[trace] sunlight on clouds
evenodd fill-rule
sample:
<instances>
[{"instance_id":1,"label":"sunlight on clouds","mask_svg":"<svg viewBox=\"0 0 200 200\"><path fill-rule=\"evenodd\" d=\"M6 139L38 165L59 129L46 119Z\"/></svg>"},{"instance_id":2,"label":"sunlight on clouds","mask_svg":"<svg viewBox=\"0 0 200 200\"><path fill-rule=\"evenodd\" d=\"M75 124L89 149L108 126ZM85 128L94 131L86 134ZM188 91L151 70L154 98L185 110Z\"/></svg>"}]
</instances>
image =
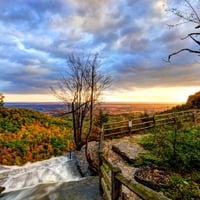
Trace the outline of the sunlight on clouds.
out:
<instances>
[{"instance_id":1,"label":"sunlight on clouds","mask_svg":"<svg viewBox=\"0 0 200 200\"><path fill-rule=\"evenodd\" d=\"M122 90L124 91L112 92L106 92L104 95L104 99L105 101L116 102L114 101L121 102L153 102L166 103L164 102L170 103L168 102L177 103L184 103L186 102L189 95L193 94L198 91L200 91L200 87L170 87L166 88L154 88L144 89L140 89L133 91L127 92L129 91Z\"/></svg>"},{"instance_id":2,"label":"sunlight on clouds","mask_svg":"<svg viewBox=\"0 0 200 200\"><path fill-rule=\"evenodd\" d=\"M102 1L96 0L88 0L82 1L74 0L72 1L70 0L71 4L74 8L74 12L78 11L80 15L72 15L70 18L69 22L72 26L76 27L81 28L83 32L88 32L92 33L100 31L105 31L108 27L112 27L121 20L117 18L119 17L114 17L111 15L115 14L116 10L115 4L114 0L100 0Z\"/></svg>"},{"instance_id":3,"label":"sunlight on clouds","mask_svg":"<svg viewBox=\"0 0 200 200\"><path fill-rule=\"evenodd\" d=\"M153 7L161 16L166 14L165 6L167 5L167 1L165 0L158 0L160 1L156 1L153 5Z\"/></svg>"},{"instance_id":4,"label":"sunlight on clouds","mask_svg":"<svg viewBox=\"0 0 200 200\"><path fill-rule=\"evenodd\" d=\"M191 47L193 41L189 40L180 40L192 27L189 23L176 29L168 29L167 24L171 24L179 22L172 14L166 11L167 8L171 8L186 9L185 5L185 1L153 0L86 0L82 1L78 0L59 0L55 3L46 1L35 1L35 3L23 0L21 4L9 0L2 4L1 8L0 39L0 64L2 73L0 73L1 91L6 95L6 101L58 101L50 94L47 95L47 88L56 82L60 73L66 66L66 57L68 53L93 52L99 52L102 59L102 71L107 71L113 76L112 91L105 93L105 101L124 101L129 102L133 101L146 102L185 102L188 96L199 90L200 81L199 77L200 73L197 57L187 56L183 53L174 57L171 64L162 61L171 53L185 47ZM191 0L194 5L196 9L200 0Z\"/></svg>"},{"instance_id":5,"label":"sunlight on clouds","mask_svg":"<svg viewBox=\"0 0 200 200\"><path fill-rule=\"evenodd\" d=\"M167 0L157 0L159 1L154 1L152 4L152 13L153 13L152 17L148 19L148 22L150 25L155 24L155 26L159 26L158 25L162 20L164 21L166 14L166 10L167 4L168 6Z\"/></svg>"}]
</instances>

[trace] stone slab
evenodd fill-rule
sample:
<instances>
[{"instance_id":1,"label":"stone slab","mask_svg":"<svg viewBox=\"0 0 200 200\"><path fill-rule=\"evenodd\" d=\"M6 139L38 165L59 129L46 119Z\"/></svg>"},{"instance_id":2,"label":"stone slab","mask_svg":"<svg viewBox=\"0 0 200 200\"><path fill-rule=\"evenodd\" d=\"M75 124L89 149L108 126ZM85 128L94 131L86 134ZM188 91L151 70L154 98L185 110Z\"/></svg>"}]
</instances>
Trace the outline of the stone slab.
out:
<instances>
[{"instance_id":1,"label":"stone slab","mask_svg":"<svg viewBox=\"0 0 200 200\"><path fill-rule=\"evenodd\" d=\"M136 159L139 156L137 155L143 151L139 145L135 143L125 142L122 141L122 142L115 144L112 145L112 150L116 153L120 155L123 159L129 163L134 163Z\"/></svg>"}]
</instances>

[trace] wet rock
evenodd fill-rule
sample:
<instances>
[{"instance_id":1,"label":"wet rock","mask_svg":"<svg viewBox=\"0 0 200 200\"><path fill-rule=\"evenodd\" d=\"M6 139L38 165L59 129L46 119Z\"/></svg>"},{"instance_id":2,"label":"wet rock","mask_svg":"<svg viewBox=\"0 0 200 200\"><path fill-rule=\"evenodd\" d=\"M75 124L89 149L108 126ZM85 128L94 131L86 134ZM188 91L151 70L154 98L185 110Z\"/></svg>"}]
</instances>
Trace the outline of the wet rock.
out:
<instances>
[{"instance_id":1,"label":"wet rock","mask_svg":"<svg viewBox=\"0 0 200 200\"><path fill-rule=\"evenodd\" d=\"M94 173L91 169L87 161L85 153L85 147L84 145L80 151L76 151L74 152L77 160L78 160L78 165L83 176L84 177L89 176L93 176L94 174ZM90 157L92 161L92 164L96 170L98 170L99 160L99 153L98 155L99 147L99 143L94 141L88 143L88 154Z\"/></svg>"},{"instance_id":2,"label":"wet rock","mask_svg":"<svg viewBox=\"0 0 200 200\"><path fill-rule=\"evenodd\" d=\"M19 200L50 200L48 199L58 200L101 200L103 199L99 193L99 187L98 189L99 184L98 182L99 178L97 177L88 177L86 178L81 179L78 181L56 183L40 184L34 187L16 191L1 194L0 197L1 200L14 200L12 199Z\"/></svg>"},{"instance_id":3,"label":"wet rock","mask_svg":"<svg viewBox=\"0 0 200 200\"><path fill-rule=\"evenodd\" d=\"M61 157L51 158L51 159L33 163L27 163L26 165L22 166L7 166L6 169L0 171L1 185L7 189L3 192L7 192L22 189L28 187L32 187L38 184L53 182L71 181L79 179L81 176L78 169L77 165L77 161L73 159L69 159L68 157L64 156L59 156Z\"/></svg>"},{"instance_id":4,"label":"wet rock","mask_svg":"<svg viewBox=\"0 0 200 200\"><path fill-rule=\"evenodd\" d=\"M0 187L0 193L4 191L6 188L1 186Z\"/></svg>"},{"instance_id":5,"label":"wet rock","mask_svg":"<svg viewBox=\"0 0 200 200\"><path fill-rule=\"evenodd\" d=\"M85 150L83 148L79 151L73 151L66 154L66 156L70 159L74 160L76 163L76 167L78 170L81 176L81 177L85 177L90 176L90 171L88 169L88 163L86 159L85 152Z\"/></svg>"},{"instance_id":6,"label":"wet rock","mask_svg":"<svg viewBox=\"0 0 200 200\"><path fill-rule=\"evenodd\" d=\"M0 170L0 185L1 185L6 181L8 177L9 171L7 171L1 172Z\"/></svg>"},{"instance_id":7,"label":"wet rock","mask_svg":"<svg viewBox=\"0 0 200 200\"><path fill-rule=\"evenodd\" d=\"M77 163L80 173L82 176L83 177L91 176L91 171L89 169L89 165L86 158L85 153L85 147L84 145L80 151L76 151L74 152L75 158L77 161Z\"/></svg>"},{"instance_id":8,"label":"wet rock","mask_svg":"<svg viewBox=\"0 0 200 200\"><path fill-rule=\"evenodd\" d=\"M84 174L87 175L88 165L85 156L85 151L84 149L78 157L76 153L72 152L63 156L58 157L47 160L34 163L28 163L22 167L14 166L2 166L2 169L0 171L0 177L2 181L2 191L3 191L0 195L0 199L3 200L50 200L48 199L57 200L74 200L78 199L85 200L98 200L102 199L99 193L99 188L98 177L93 177L81 178L80 171L80 166ZM4 191L3 185L7 189ZM83 168L83 163L86 165Z\"/></svg>"}]
</instances>

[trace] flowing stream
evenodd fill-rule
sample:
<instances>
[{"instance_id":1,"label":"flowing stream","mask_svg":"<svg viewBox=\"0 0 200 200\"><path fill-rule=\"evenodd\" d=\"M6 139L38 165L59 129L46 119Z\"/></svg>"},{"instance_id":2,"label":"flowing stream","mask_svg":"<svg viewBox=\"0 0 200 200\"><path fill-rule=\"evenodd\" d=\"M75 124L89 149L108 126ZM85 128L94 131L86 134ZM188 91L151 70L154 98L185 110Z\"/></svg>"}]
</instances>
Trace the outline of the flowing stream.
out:
<instances>
[{"instance_id":1,"label":"flowing stream","mask_svg":"<svg viewBox=\"0 0 200 200\"><path fill-rule=\"evenodd\" d=\"M18 190L35 186L39 184L58 182L67 182L75 180L79 180L81 177L77 167L77 164L75 160L71 159L67 156L59 156L61 157L51 158L51 159L33 163L28 163L25 165L21 167L17 166L1 166L0 173L0 180L1 186L5 187L6 188L3 192L7 192L11 191Z\"/></svg>"},{"instance_id":2,"label":"flowing stream","mask_svg":"<svg viewBox=\"0 0 200 200\"><path fill-rule=\"evenodd\" d=\"M98 182L99 178L90 176L82 178L80 171L79 159L78 161L75 155L72 159L67 156L59 156L61 157L51 158L51 159L33 163L28 163L25 165L20 167L18 166L4 166L0 165L0 185L6 188L0 195L0 200L73 200L101 200L103 199L99 191L99 184Z\"/></svg>"}]
</instances>

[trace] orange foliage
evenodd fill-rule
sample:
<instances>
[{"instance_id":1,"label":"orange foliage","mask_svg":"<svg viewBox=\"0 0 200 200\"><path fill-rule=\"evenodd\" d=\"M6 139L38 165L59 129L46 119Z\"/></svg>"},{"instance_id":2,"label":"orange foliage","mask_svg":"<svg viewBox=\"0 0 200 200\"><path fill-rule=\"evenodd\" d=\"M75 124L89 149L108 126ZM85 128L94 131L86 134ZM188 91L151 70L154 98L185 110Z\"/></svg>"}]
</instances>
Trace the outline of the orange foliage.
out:
<instances>
[{"instance_id":1,"label":"orange foliage","mask_svg":"<svg viewBox=\"0 0 200 200\"><path fill-rule=\"evenodd\" d=\"M0 109L0 164L9 165L22 165L28 162L33 162L41 160L50 158L51 156L55 156L60 155L69 151L74 148L73 138L71 134L70 127L65 126L66 121L56 118L51 117L44 114L33 111L22 109ZM12 120L13 124L9 124L12 119L17 121L13 121ZM9 126L11 131L5 129ZM9 119L6 122L5 119Z\"/></svg>"}]
</instances>

